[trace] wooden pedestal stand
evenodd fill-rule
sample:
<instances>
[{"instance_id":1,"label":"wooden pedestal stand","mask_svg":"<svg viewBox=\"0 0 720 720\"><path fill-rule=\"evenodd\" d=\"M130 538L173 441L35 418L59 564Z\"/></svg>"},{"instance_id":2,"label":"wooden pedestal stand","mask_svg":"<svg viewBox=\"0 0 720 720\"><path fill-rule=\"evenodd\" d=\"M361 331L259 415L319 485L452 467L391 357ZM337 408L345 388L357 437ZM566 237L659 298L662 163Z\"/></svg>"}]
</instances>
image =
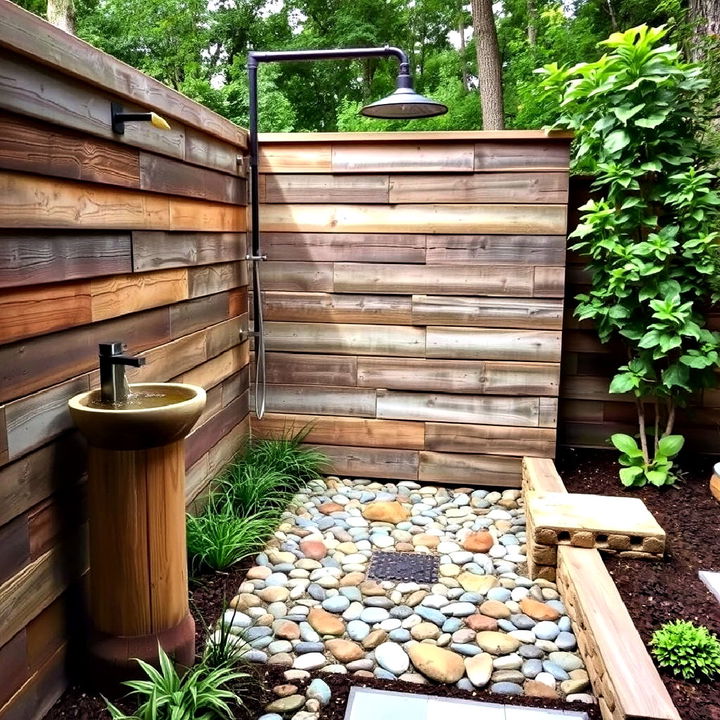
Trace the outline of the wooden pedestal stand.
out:
<instances>
[{"instance_id":1,"label":"wooden pedestal stand","mask_svg":"<svg viewBox=\"0 0 720 720\"><path fill-rule=\"evenodd\" d=\"M90 527L90 611L91 617L90 672L100 686L109 687L139 674L135 657L154 663L158 658L158 642L178 665L191 666L194 660L194 621L189 612L185 530L184 467L184 440L163 446L140 450L115 450L89 447L88 487Z\"/></svg>"}]
</instances>

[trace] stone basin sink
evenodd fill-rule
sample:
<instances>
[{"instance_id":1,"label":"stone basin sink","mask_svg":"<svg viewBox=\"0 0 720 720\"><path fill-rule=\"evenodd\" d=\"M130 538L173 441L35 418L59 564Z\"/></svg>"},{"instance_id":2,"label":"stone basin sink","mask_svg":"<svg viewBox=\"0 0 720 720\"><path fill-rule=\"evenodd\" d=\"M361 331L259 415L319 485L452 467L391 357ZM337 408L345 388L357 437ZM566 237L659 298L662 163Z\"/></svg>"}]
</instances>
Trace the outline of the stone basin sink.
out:
<instances>
[{"instance_id":1,"label":"stone basin sink","mask_svg":"<svg viewBox=\"0 0 720 720\"><path fill-rule=\"evenodd\" d=\"M116 406L102 404L99 390L94 390L74 396L68 403L73 420L91 446L113 450L139 450L171 444L185 437L199 418L205 406L206 394L203 388L193 385L177 383L139 383L129 385L130 395L127 402Z\"/></svg>"}]
</instances>

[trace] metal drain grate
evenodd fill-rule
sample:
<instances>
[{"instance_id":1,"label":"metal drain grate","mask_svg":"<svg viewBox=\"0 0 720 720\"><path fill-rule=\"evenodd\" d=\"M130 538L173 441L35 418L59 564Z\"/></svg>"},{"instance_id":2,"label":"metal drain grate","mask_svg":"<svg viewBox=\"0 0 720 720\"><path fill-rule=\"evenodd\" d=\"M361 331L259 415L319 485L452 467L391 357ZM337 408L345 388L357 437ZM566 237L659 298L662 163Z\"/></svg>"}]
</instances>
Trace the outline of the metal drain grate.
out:
<instances>
[{"instance_id":1,"label":"metal drain grate","mask_svg":"<svg viewBox=\"0 0 720 720\"><path fill-rule=\"evenodd\" d=\"M369 577L378 580L389 580L401 582L414 582L420 584L434 584L438 579L439 557L411 552L377 552L372 554L368 573Z\"/></svg>"}]
</instances>

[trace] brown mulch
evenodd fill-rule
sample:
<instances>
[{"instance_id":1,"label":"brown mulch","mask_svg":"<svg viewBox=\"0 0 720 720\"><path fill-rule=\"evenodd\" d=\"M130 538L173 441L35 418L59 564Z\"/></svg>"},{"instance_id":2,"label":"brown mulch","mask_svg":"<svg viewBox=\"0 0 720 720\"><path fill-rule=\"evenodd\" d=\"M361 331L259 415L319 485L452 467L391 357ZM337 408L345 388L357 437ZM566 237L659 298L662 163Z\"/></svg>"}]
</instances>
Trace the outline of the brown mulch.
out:
<instances>
[{"instance_id":1,"label":"brown mulch","mask_svg":"<svg viewBox=\"0 0 720 720\"><path fill-rule=\"evenodd\" d=\"M644 642L648 643L654 631L666 622L682 619L706 626L720 636L720 604L698 578L698 570L720 571L720 505L710 494L708 484L716 458L697 456L680 459L684 479L675 487L658 489L654 487L624 489L620 483L615 452L564 449L556 463L568 491L641 498L667 533L667 552L664 560L655 562L607 557L606 564ZM677 679L668 671L662 670L661 675L683 720L720 720L720 680L698 684Z\"/></svg>"}]
</instances>

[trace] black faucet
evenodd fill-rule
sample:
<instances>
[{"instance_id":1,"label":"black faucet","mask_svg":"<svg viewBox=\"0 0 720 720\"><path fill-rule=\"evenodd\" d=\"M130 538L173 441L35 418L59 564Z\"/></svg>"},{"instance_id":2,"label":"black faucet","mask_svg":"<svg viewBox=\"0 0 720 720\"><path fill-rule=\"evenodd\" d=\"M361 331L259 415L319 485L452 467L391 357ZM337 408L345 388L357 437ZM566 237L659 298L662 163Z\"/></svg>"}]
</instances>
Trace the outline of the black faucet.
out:
<instances>
[{"instance_id":1,"label":"black faucet","mask_svg":"<svg viewBox=\"0 0 720 720\"><path fill-rule=\"evenodd\" d=\"M123 354L126 345L120 342L99 343L99 363L100 367L101 399L104 404L118 404L126 401L128 396L128 387L125 377L125 366L138 367L145 364L146 359Z\"/></svg>"}]
</instances>

